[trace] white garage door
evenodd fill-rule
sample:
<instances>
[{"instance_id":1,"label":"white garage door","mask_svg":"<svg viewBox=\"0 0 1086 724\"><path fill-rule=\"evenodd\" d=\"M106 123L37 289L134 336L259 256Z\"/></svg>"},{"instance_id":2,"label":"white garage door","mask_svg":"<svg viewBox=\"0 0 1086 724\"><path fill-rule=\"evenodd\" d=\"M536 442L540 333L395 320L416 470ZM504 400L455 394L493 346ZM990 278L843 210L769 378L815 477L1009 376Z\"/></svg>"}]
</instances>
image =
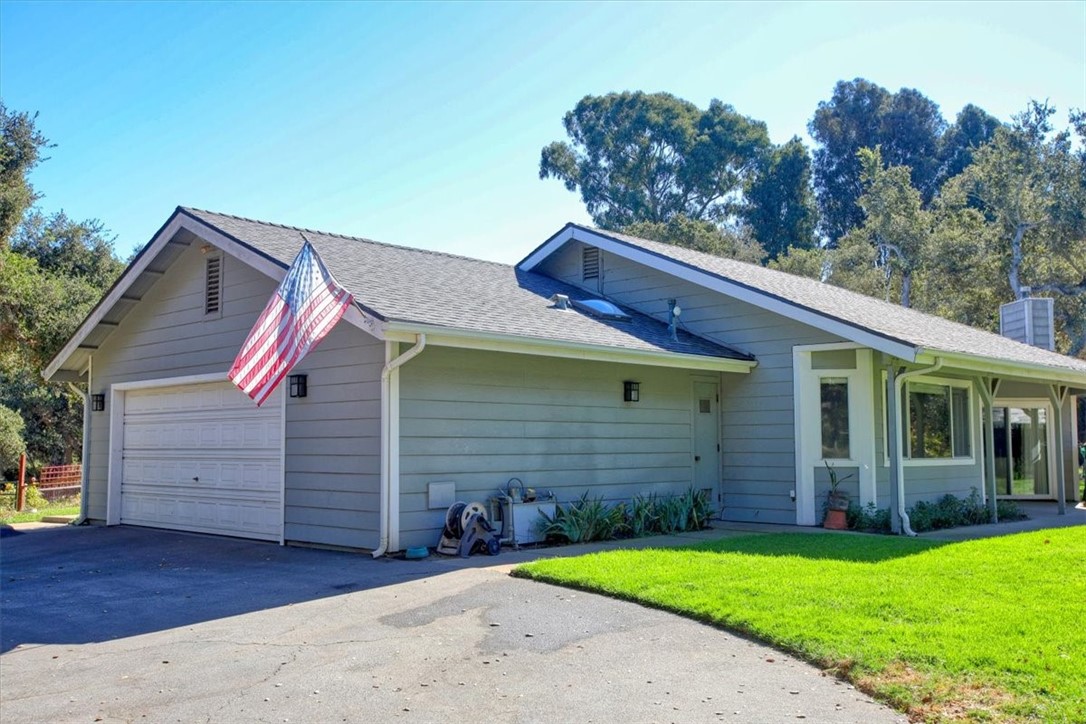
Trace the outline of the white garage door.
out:
<instances>
[{"instance_id":1,"label":"white garage door","mask_svg":"<svg viewBox=\"0 0 1086 724\"><path fill-rule=\"evenodd\" d=\"M127 391L124 402L123 472L121 484L121 523L274 540L279 540L282 526L281 481L282 415L281 388L259 408L230 383L210 383Z\"/></svg>"}]
</instances>

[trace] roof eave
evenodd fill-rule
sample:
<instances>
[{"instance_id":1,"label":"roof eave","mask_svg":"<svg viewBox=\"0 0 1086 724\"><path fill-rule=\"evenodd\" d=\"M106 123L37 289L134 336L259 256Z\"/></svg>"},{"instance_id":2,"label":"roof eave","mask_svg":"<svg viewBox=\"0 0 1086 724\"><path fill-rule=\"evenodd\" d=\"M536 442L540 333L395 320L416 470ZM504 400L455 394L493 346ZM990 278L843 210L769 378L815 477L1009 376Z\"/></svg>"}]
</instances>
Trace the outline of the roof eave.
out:
<instances>
[{"instance_id":1,"label":"roof eave","mask_svg":"<svg viewBox=\"0 0 1086 724\"><path fill-rule=\"evenodd\" d=\"M1068 384L1086 390L1086 372L1035 363L1019 362L979 355L957 352L945 352L930 348L926 348L915 361L922 363L932 363L938 358L943 360L945 364L992 376L1003 376L1033 379L1040 382Z\"/></svg>"},{"instance_id":2,"label":"roof eave","mask_svg":"<svg viewBox=\"0 0 1086 724\"><path fill-rule=\"evenodd\" d=\"M90 312L77 330L41 373L46 380L58 379L57 374L79 349L83 342L122 298L125 293L156 258L163 247L184 228L209 243L223 250L278 282L285 276L288 265L198 218L183 207L177 207L170 217L143 248ZM356 305L348 309L344 316L345 321L383 340L384 318L375 311Z\"/></svg>"},{"instance_id":3,"label":"roof eave","mask_svg":"<svg viewBox=\"0 0 1086 724\"><path fill-rule=\"evenodd\" d=\"M389 341L414 343L420 334L426 334L427 346L440 346L550 357L706 371L748 373L758 364L756 360L736 359L650 350L637 350L600 345L508 335L424 324L390 321L385 328L385 339Z\"/></svg>"},{"instance_id":4,"label":"roof eave","mask_svg":"<svg viewBox=\"0 0 1086 724\"><path fill-rule=\"evenodd\" d=\"M910 362L915 361L920 349L912 343L865 328L750 286L661 254L656 253L591 229L568 223L563 228L517 264L517 268L531 271L570 240L587 241L604 250L664 272L681 279L740 300L838 336L845 339Z\"/></svg>"}]
</instances>

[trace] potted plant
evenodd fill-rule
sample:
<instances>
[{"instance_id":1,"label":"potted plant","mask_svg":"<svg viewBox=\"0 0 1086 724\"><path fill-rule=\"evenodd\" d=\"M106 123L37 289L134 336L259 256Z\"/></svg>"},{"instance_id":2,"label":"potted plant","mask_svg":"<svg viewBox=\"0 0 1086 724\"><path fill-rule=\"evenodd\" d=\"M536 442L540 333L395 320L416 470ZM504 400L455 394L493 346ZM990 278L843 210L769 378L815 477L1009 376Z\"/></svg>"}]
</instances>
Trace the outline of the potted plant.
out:
<instances>
[{"instance_id":1,"label":"potted plant","mask_svg":"<svg viewBox=\"0 0 1086 724\"><path fill-rule=\"evenodd\" d=\"M825 464L828 472L830 483L826 504L826 513L823 526L827 529L842 530L847 529L847 519L846 515L849 505L849 497L847 493L839 489L840 484L851 477L851 473L843 477L839 477L837 472L833 466L826 462Z\"/></svg>"}]
</instances>

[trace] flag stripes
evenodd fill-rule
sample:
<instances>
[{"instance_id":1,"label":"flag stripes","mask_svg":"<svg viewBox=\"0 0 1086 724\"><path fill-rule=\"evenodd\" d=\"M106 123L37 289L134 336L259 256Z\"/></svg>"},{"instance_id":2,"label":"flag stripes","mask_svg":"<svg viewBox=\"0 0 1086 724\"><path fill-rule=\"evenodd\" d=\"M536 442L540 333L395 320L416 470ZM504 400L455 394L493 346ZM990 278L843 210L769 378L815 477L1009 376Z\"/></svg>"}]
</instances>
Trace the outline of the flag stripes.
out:
<instances>
[{"instance_id":1,"label":"flag stripes","mask_svg":"<svg viewBox=\"0 0 1086 724\"><path fill-rule=\"evenodd\" d=\"M353 296L337 284L307 240L243 344L227 376L260 406L295 365L329 333L353 301Z\"/></svg>"}]
</instances>

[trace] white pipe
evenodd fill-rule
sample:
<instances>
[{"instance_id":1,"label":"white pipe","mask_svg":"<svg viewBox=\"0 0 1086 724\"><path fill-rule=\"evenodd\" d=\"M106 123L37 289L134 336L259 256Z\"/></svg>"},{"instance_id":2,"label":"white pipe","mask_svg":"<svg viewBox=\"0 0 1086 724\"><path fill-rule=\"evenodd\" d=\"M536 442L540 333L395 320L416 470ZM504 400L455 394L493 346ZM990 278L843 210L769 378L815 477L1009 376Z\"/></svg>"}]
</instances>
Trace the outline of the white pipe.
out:
<instances>
[{"instance_id":1,"label":"white pipe","mask_svg":"<svg viewBox=\"0 0 1086 724\"><path fill-rule=\"evenodd\" d=\"M386 362L381 374L381 452L380 507L379 523L380 527L380 538L378 547L372 553L373 558L381 557L386 553L389 543L390 518L392 491L390 468L392 449L392 431L390 381L392 371L414 358L426 348L426 334L419 334L415 345L398 357L390 360L391 348L386 342Z\"/></svg>"},{"instance_id":2,"label":"white pipe","mask_svg":"<svg viewBox=\"0 0 1086 724\"><path fill-rule=\"evenodd\" d=\"M934 365L929 367L905 372L896 376L895 389L895 395L898 402L897 408L896 433L898 454L895 463L897 470L897 496L898 511L902 524L904 534L908 536L914 536L918 535L912 529L906 509L905 500L903 452L904 448L903 429L901 422L902 399L901 394L906 380L914 377L933 373L941 369L944 364L942 358L937 357Z\"/></svg>"}]
</instances>

